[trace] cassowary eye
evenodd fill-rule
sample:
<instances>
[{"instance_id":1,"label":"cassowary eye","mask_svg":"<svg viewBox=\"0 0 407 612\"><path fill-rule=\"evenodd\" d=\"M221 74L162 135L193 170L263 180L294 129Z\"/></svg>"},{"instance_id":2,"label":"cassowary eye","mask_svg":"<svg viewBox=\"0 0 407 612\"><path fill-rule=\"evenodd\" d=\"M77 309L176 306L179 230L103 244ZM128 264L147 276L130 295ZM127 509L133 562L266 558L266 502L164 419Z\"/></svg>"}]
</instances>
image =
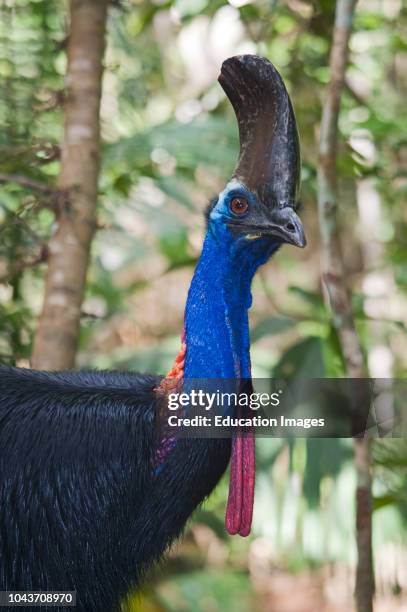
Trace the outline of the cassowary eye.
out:
<instances>
[{"instance_id":1,"label":"cassowary eye","mask_svg":"<svg viewBox=\"0 0 407 612\"><path fill-rule=\"evenodd\" d=\"M235 214L240 215L244 214L247 210L249 205L246 199L242 197L235 197L231 200L230 205L230 210Z\"/></svg>"}]
</instances>

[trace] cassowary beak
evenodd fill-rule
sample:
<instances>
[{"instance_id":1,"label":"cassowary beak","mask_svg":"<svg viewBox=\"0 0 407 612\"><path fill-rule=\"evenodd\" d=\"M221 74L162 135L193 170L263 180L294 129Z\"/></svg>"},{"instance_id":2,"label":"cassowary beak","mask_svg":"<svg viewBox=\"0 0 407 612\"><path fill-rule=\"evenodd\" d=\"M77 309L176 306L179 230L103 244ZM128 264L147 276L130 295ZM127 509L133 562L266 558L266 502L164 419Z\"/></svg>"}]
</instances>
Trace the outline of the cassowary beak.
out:
<instances>
[{"instance_id":1,"label":"cassowary beak","mask_svg":"<svg viewBox=\"0 0 407 612\"><path fill-rule=\"evenodd\" d=\"M298 247L303 248L306 246L306 240L302 223L293 208L287 206L283 208L278 208L271 212L271 217L270 234L284 242L291 244Z\"/></svg>"},{"instance_id":2,"label":"cassowary beak","mask_svg":"<svg viewBox=\"0 0 407 612\"><path fill-rule=\"evenodd\" d=\"M285 86L278 72L267 59L252 55L243 55L227 59L222 65L219 81L234 109L238 122L240 141L240 155L233 175L234 179L243 184L255 195L261 206L261 210L256 211L239 225L252 240L265 235L271 235L277 239L304 248L306 241L302 224L295 211L300 183L300 159L299 140L294 112Z\"/></svg>"}]
</instances>

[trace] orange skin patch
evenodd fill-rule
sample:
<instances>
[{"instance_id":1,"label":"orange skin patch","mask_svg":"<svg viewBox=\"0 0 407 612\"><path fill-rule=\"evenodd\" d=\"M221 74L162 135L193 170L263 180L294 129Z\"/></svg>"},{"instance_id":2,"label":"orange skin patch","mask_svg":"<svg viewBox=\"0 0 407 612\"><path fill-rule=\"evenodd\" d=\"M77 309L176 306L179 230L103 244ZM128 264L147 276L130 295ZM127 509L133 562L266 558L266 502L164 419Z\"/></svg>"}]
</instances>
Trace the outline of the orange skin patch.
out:
<instances>
[{"instance_id":1,"label":"orange skin patch","mask_svg":"<svg viewBox=\"0 0 407 612\"><path fill-rule=\"evenodd\" d=\"M184 371L186 351L185 333L183 333L181 340L181 347L175 359L172 367L167 374L162 380L159 386L155 391L163 395L167 395L171 392L178 387L179 383L184 377Z\"/></svg>"}]
</instances>

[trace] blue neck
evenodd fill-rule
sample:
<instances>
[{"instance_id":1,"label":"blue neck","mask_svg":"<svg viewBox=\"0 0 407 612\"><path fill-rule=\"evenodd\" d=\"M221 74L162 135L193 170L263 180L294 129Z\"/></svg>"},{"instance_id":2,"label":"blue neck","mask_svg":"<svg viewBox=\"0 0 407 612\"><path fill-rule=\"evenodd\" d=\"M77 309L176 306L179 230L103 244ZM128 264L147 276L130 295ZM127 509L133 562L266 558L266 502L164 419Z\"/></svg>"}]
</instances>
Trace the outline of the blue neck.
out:
<instances>
[{"instance_id":1,"label":"blue neck","mask_svg":"<svg viewBox=\"0 0 407 612\"><path fill-rule=\"evenodd\" d=\"M252 280L258 266L265 262L278 246L259 240L257 245L248 245L244 242L233 238L227 228L209 226L201 255L189 291L185 313L186 355L184 374L185 378L251 378L248 312L252 301L250 288Z\"/></svg>"}]
</instances>

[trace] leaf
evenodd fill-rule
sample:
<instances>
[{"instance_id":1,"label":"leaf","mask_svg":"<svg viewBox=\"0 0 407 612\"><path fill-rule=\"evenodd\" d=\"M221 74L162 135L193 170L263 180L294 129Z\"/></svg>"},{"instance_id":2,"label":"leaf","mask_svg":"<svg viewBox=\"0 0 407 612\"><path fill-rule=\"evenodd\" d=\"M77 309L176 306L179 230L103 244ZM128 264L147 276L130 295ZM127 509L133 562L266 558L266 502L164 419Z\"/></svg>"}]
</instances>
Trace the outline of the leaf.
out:
<instances>
[{"instance_id":1,"label":"leaf","mask_svg":"<svg viewBox=\"0 0 407 612\"><path fill-rule=\"evenodd\" d=\"M276 335L282 333L287 330L293 327L296 323L296 321L288 317L271 316L273 317L268 317L257 323L250 334L252 342L256 342L263 337L269 335Z\"/></svg>"},{"instance_id":2,"label":"leaf","mask_svg":"<svg viewBox=\"0 0 407 612\"><path fill-rule=\"evenodd\" d=\"M177 228L178 231L172 231L166 234L161 234L159 241L159 250L166 258L169 264L168 269L170 270L188 265L189 265L197 260L188 253L189 247L187 234L184 228Z\"/></svg>"},{"instance_id":3,"label":"leaf","mask_svg":"<svg viewBox=\"0 0 407 612\"><path fill-rule=\"evenodd\" d=\"M345 446L342 440L335 438L331 439L325 438L309 438L306 440L307 452L307 459L304 477L303 490L304 495L307 500L310 507L317 507L320 500L320 487L322 479L327 476L336 477L340 472L345 462L352 458L352 449Z\"/></svg>"},{"instance_id":4,"label":"leaf","mask_svg":"<svg viewBox=\"0 0 407 612\"><path fill-rule=\"evenodd\" d=\"M316 292L310 291L297 286L292 286L288 288L290 292L295 294L308 304L314 308L318 309L318 311L326 313L326 308L321 294Z\"/></svg>"},{"instance_id":5,"label":"leaf","mask_svg":"<svg viewBox=\"0 0 407 612\"><path fill-rule=\"evenodd\" d=\"M345 376L346 368L338 335L336 328L331 324L329 327L329 332L325 342L324 342L322 350L326 372L325 376L334 378Z\"/></svg>"},{"instance_id":6,"label":"leaf","mask_svg":"<svg viewBox=\"0 0 407 612\"><path fill-rule=\"evenodd\" d=\"M323 342L321 338L317 337L310 337L291 346L282 356L272 371L272 377L282 379L291 377L310 378L323 378L325 375L325 367L323 357Z\"/></svg>"},{"instance_id":7,"label":"leaf","mask_svg":"<svg viewBox=\"0 0 407 612\"><path fill-rule=\"evenodd\" d=\"M130 175L127 173L125 173L120 175L114 180L113 184L113 188L121 194L126 197L129 195L133 182Z\"/></svg>"},{"instance_id":8,"label":"leaf","mask_svg":"<svg viewBox=\"0 0 407 612\"><path fill-rule=\"evenodd\" d=\"M379 496L375 496L373 499L373 511L376 511L388 506L397 504L399 500L398 500L397 496L396 496L392 494L386 494Z\"/></svg>"}]
</instances>

